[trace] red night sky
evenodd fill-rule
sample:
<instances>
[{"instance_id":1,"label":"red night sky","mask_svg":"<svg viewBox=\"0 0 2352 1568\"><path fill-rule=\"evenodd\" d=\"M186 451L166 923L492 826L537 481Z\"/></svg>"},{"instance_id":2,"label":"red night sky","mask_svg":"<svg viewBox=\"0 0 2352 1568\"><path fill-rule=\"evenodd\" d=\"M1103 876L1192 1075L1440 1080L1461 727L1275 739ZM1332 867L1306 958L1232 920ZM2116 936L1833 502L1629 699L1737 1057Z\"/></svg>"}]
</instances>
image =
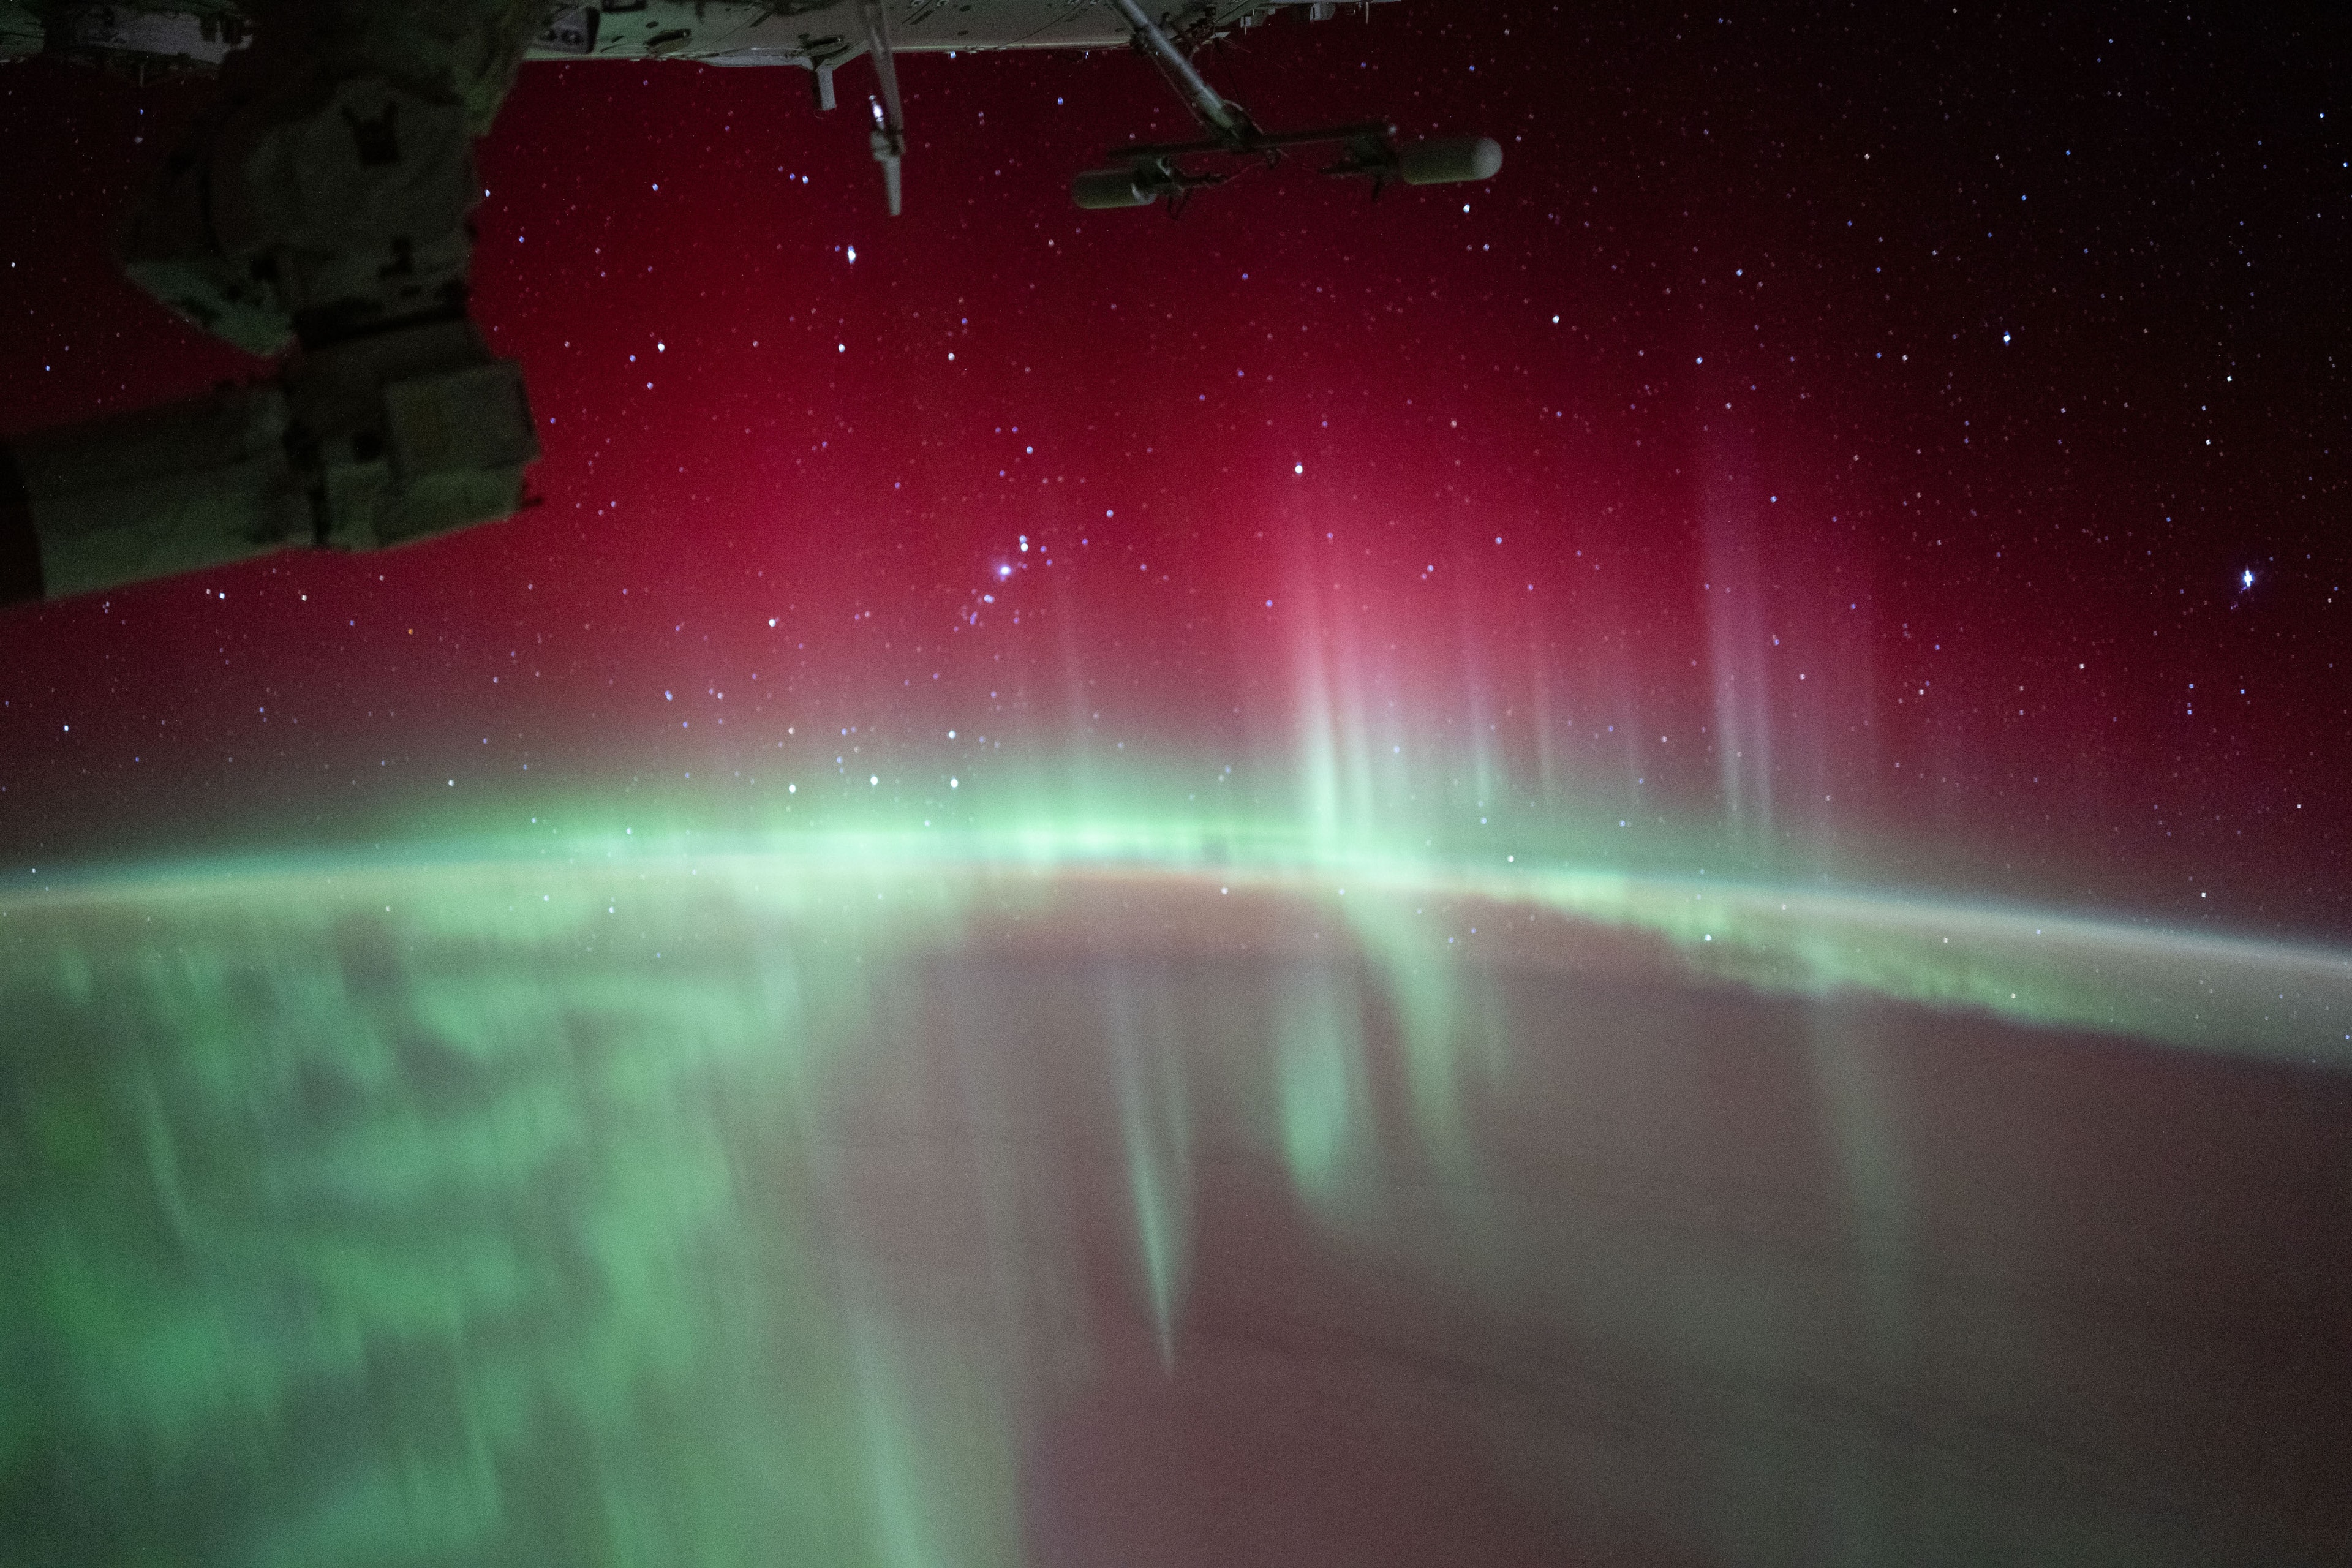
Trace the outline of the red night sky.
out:
<instances>
[{"instance_id":1,"label":"red night sky","mask_svg":"<svg viewBox=\"0 0 2352 1568\"><path fill-rule=\"evenodd\" d=\"M1491 133L1507 155L1493 183L1385 195L1291 166L1202 196L1181 217L1073 209L1066 181L1112 143L1181 131L1181 114L1143 62L1122 56L908 59L908 216L885 217L850 70L837 115L815 115L799 73L589 64L527 67L481 156L476 317L527 372L546 450L520 519L379 558L287 557L0 618L0 870L14 879L124 858L375 842L457 802L488 826L630 790L718 813L792 776L814 795L872 774L913 800L943 770L985 791L1108 757L1202 779L1291 755L1303 665L1428 753L1474 754L1603 815L1746 826L1749 865L2116 908L2152 920L2341 937L2352 922L2344 465L2347 140L2328 107L2342 26L2079 9L2062 21L1754 11L1705 16L1407 0L1364 20L1271 24L1203 66L1270 127L1391 115L1407 134ZM202 85L135 86L37 60L0 71L1 432L142 405L265 370L164 318L108 260L109 227L203 101Z\"/></svg>"}]
</instances>

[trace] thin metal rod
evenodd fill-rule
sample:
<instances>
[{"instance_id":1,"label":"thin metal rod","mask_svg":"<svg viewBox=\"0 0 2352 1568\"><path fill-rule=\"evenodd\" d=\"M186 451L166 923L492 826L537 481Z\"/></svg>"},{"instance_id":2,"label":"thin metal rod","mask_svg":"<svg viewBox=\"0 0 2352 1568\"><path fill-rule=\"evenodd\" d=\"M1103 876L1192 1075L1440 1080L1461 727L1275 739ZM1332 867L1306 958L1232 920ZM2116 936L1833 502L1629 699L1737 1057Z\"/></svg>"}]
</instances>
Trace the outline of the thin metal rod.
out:
<instances>
[{"instance_id":1,"label":"thin metal rod","mask_svg":"<svg viewBox=\"0 0 2352 1568\"><path fill-rule=\"evenodd\" d=\"M861 8L882 99L876 106L877 123L870 136L872 153L884 173L887 209L892 217L901 215L901 163L905 151L904 125L898 81L884 0L861 0Z\"/></svg>"},{"instance_id":2,"label":"thin metal rod","mask_svg":"<svg viewBox=\"0 0 2352 1568\"><path fill-rule=\"evenodd\" d=\"M895 57L889 36L887 13L882 0L862 0L861 8L878 80L887 125L895 134L903 132L903 121L899 90L895 68Z\"/></svg>"},{"instance_id":3,"label":"thin metal rod","mask_svg":"<svg viewBox=\"0 0 2352 1568\"><path fill-rule=\"evenodd\" d=\"M1209 85L1182 53L1135 0L1109 0L1112 6L1130 28L1139 48L1150 55L1200 121L1223 138L1237 138L1249 132L1248 115Z\"/></svg>"},{"instance_id":4,"label":"thin metal rod","mask_svg":"<svg viewBox=\"0 0 2352 1568\"><path fill-rule=\"evenodd\" d=\"M1393 126L1377 121L1309 132L1263 132L1253 128L1246 135L1244 150L1340 142L1360 139L1383 139L1393 132ZM1171 156L1234 151L1234 143L1221 140L1164 144L1135 144L1112 149L1108 155L1113 159L1125 160L1139 157Z\"/></svg>"}]
</instances>

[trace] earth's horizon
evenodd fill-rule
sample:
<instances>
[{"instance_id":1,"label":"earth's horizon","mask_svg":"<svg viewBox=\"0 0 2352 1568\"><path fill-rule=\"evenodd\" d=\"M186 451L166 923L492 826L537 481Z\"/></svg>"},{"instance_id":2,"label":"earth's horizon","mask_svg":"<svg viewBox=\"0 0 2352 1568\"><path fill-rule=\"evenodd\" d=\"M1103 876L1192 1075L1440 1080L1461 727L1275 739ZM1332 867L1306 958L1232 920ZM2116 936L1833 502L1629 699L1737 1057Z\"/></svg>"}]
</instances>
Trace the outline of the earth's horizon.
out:
<instances>
[{"instance_id":1,"label":"earth's horizon","mask_svg":"<svg viewBox=\"0 0 2352 1568\"><path fill-rule=\"evenodd\" d=\"M2339 1303L2352 1233L2344 1194L2311 1183L2352 1153L2346 955L1980 908L1612 874L1376 861L1139 864L1094 844L930 858L869 841L792 852L181 872L90 883L0 903L8 1087L9 1363L0 1482L9 1562L514 1563L2321 1562L2352 1545L2335 1458L2352 1431Z\"/></svg>"}]
</instances>

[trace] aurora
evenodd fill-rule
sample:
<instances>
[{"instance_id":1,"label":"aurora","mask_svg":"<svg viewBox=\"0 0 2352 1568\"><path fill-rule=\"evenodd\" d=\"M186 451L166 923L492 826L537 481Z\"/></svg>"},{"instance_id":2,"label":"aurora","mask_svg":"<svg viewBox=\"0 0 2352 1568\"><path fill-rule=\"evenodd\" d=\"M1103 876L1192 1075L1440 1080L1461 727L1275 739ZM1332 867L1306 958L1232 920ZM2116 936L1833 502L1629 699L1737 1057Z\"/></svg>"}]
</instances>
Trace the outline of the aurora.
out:
<instances>
[{"instance_id":1,"label":"aurora","mask_svg":"<svg viewBox=\"0 0 2352 1568\"><path fill-rule=\"evenodd\" d=\"M0 903L0 1001L32 1049L9 1056L7 1089L24 1132L5 1166L15 1398L0 1428L0 1473L22 1474L36 1451L128 1490L100 1510L72 1485L11 1493L19 1528L87 1560L352 1561L401 1542L392 1561L707 1562L1020 1563L1101 1525L1058 1517L1036 1489L1075 1485L1052 1432L1132 1378L1219 1378L1223 1315L1277 1278L1317 1292L1370 1268L1390 1297L1444 1287L1483 1321L1535 1313L1639 1357L1709 1343L1760 1375L1809 1313L1854 1301L1853 1350L1888 1391L1911 1386L1904 1346L1938 1333L1929 1267L1970 1268L1916 1185L1945 1157L1903 1147L1904 1075L1950 1069L1950 1037L1995 1079L2087 1038L2136 1039L2183 1064L2232 1058L2338 1072L2351 1061L2352 956L1983 905L1552 865L1517 850L1465 860L1266 823L1035 816L924 831L866 822L715 837L675 824L386 858L191 865L87 877ZM1853 1260L1709 1329L1647 1318L1632 1255L1610 1264L1614 1305L1538 1268L1525 1228L1601 1225L1579 1245L1601 1258L1628 1244L1605 1220L1618 1180L1643 1208L1819 1203ZM1673 1173L1713 1076L1800 1071L1836 1115L1819 1173L1800 1176L1807 1135L1733 1122L1755 1146ZM2016 1495L1960 1536L1990 1541L2046 1505ZM1818 1222L1756 1218L1764 1257ZM1234 1267L1272 1228L1295 1233L1283 1260ZM2141 1522L2104 1513L2086 1526L2155 1550ZM1780 1370L1837 1405L1839 1373ZM1591 1121L1594 1094L1651 1131ZM2145 1056L2117 1083L2178 1076ZM191 1510L212 1544L184 1556Z\"/></svg>"}]
</instances>

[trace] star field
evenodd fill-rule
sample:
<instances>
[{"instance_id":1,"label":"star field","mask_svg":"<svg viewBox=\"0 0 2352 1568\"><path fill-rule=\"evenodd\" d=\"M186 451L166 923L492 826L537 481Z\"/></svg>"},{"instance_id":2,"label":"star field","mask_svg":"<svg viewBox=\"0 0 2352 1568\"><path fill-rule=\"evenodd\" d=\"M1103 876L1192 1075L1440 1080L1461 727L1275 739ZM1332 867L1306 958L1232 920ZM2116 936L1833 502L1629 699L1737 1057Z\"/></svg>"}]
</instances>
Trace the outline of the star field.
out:
<instances>
[{"instance_id":1,"label":"star field","mask_svg":"<svg viewBox=\"0 0 2352 1568\"><path fill-rule=\"evenodd\" d=\"M1627 829L1706 824L1710 858L2255 928L2346 930L2347 721L2344 376L2347 143L2326 90L2343 27L2286 11L2252 19L2093 12L1895 17L1855 8L1662 14L1405 1L1365 20L1269 24L1202 64L1270 127L1390 114L1407 135L1486 132L1507 150L1491 184L1367 194L1297 162L1203 195L1183 215L1076 212L1066 183L1109 145L1184 129L1148 67L1128 57L908 58L907 216L887 219L854 102L819 117L799 76L680 66L531 65L485 143L474 310L495 348L524 364L546 454L516 521L379 558L282 558L0 620L0 871L245 844L377 843L457 799L487 822L561 817L582 795L806 810L858 790L919 820L1106 766L1151 765L1192 792L1274 790L1319 723L1363 777L1477 824L1479 801L1567 800ZM197 85L132 85L37 61L2 72L0 432L141 405L263 369L164 319L106 260L108 225L203 101Z\"/></svg>"}]
</instances>

